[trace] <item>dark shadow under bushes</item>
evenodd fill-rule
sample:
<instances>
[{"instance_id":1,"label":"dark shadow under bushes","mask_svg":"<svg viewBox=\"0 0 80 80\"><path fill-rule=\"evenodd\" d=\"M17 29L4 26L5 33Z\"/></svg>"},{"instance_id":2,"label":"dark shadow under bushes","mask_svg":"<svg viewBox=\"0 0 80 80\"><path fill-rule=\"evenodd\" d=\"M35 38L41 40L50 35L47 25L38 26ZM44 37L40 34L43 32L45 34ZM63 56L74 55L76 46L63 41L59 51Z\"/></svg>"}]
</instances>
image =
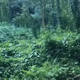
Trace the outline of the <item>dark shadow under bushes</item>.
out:
<instances>
[{"instance_id":1,"label":"dark shadow under bushes","mask_svg":"<svg viewBox=\"0 0 80 80\"><path fill-rule=\"evenodd\" d=\"M72 42L68 44L65 45L60 41L53 40L49 39L48 41L46 40L45 44L45 48L44 51L45 49L44 54L46 54L47 56L51 56L48 58L52 59L50 58L65 58L63 57L73 59L79 61L80 61L80 38L79 38L77 39L76 39Z\"/></svg>"},{"instance_id":2,"label":"dark shadow under bushes","mask_svg":"<svg viewBox=\"0 0 80 80\"><path fill-rule=\"evenodd\" d=\"M47 42L46 41L45 47L45 51L46 49L45 54L46 52L48 56L49 54L52 58L61 57L65 57L66 52L68 51L67 46L62 44L61 42L55 40L51 40Z\"/></svg>"},{"instance_id":3,"label":"dark shadow under bushes","mask_svg":"<svg viewBox=\"0 0 80 80\"><path fill-rule=\"evenodd\" d=\"M69 48L68 53L70 58L76 59L76 60L80 61L80 38L79 38L75 40Z\"/></svg>"}]
</instances>

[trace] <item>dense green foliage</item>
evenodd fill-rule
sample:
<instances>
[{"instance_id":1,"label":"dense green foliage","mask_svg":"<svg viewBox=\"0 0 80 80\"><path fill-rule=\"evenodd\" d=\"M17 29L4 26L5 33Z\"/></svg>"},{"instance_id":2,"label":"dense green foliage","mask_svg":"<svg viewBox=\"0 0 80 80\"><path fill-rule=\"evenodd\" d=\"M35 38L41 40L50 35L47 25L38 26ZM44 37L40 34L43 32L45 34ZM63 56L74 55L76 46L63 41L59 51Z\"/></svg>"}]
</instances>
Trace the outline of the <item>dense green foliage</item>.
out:
<instances>
[{"instance_id":1,"label":"dense green foliage","mask_svg":"<svg viewBox=\"0 0 80 80\"><path fill-rule=\"evenodd\" d=\"M36 30L37 31L36 29L38 28L38 30L40 26L44 26L51 25L54 27L58 26L58 24L61 28L66 29L74 30L75 28L79 29L80 23L79 24L80 20L80 4L79 0L46 0L48 1L44 0L3 0L3 1L1 0L0 3L0 22L8 22L13 24L17 26L18 27L22 26L23 27L31 27L31 28Z\"/></svg>"},{"instance_id":2,"label":"dense green foliage","mask_svg":"<svg viewBox=\"0 0 80 80\"><path fill-rule=\"evenodd\" d=\"M0 28L0 33L2 33L2 36L0 36L0 71L0 79L3 80L73 80L71 79L75 80L75 79L80 73L80 62L79 64L80 58L80 53L79 55L80 49L80 34L75 33L77 32L66 31L59 28L56 29L51 31L46 29L41 29L41 34L40 34L38 39L35 39L35 38L32 33L30 29L22 28L17 28L13 26L8 25L1 25Z\"/></svg>"},{"instance_id":3,"label":"dense green foliage","mask_svg":"<svg viewBox=\"0 0 80 80\"><path fill-rule=\"evenodd\" d=\"M80 30L80 0L0 0L0 80L80 80Z\"/></svg>"}]
</instances>

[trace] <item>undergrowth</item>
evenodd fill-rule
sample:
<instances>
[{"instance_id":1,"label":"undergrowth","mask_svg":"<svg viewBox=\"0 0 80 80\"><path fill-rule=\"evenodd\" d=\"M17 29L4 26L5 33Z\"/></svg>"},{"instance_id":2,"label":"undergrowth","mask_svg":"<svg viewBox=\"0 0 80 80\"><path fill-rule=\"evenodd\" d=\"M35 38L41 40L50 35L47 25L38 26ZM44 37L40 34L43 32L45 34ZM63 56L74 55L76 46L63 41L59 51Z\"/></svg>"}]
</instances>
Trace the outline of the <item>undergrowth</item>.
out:
<instances>
[{"instance_id":1,"label":"undergrowth","mask_svg":"<svg viewBox=\"0 0 80 80\"><path fill-rule=\"evenodd\" d=\"M22 28L17 28L13 26L7 25L9 26L3 26L5 25L1 26L0 27L0 35L1 33L0 40L0 80L75 80L80 73L80 62L79 64L80 58L80 34L77 34L77 32L66 31L59 28L51 30L43 29L41 29L40 33L39 38L36 39L33 35L30 29Z\"/></svg>"}]
</instances>

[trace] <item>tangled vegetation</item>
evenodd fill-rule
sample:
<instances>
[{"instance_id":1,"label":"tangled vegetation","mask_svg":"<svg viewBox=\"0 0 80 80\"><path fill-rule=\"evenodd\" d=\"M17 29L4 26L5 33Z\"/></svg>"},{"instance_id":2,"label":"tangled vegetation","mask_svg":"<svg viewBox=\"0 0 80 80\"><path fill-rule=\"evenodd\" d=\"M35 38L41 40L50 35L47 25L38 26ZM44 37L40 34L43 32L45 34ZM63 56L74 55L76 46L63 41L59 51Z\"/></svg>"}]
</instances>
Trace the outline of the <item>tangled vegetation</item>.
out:
<instances>
[{"instance_id":1,"label":"tangled vegetation","mask_svg":"<svg viewBox=\"0 0 80 80\"><path fill-rule=\"evenodd\" d=\"M80 80L80 0L0 0L0 80Z\"/></svg>"},{"instance_id":2,"label":"tangled vegetation","mask_svg":"<svg viewBox=\"0 0 80 80\"><path fill-rule=\"evenodd\" d=\"M4 25L1 25L0 33L2 33L2 35L0 37L0 79L3 80L79 80L75 78L79 77L80 71L80 62L79 64L80 58L80 53L79 55L80 49L80 34L77 34L77 32L66 31L59 28L58 28L54 30L54 29L50 32L49 30L45 29L44 30L42 29L38 39L35 38L32 33L30 29L21 28L17 28L13 26L7 25L3 27L2 26Z\"/></svg>"}]
</instances>

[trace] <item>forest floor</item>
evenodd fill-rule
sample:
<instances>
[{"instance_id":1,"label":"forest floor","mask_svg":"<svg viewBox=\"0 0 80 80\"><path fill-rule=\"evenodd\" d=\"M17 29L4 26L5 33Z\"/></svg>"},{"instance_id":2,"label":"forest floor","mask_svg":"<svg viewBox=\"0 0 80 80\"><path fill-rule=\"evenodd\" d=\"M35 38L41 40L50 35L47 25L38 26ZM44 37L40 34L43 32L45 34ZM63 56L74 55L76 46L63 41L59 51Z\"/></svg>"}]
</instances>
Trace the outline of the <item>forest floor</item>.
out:
<instances>
[{"instance_id":1,"label":"forest floor","mask_svg":"<svg viewBox=\"0 0 80 80\"><path fill-rule=\"evenodd\" d=\"M74 32L63 30L59 28L58 28L54 30L41 29L39 37L36 39L33 35L31 31L31 29L23 28L19 28L14 26L8 25L0 25L0 80L80 80L80 34L77 34L77 32Z\"/></svg>"}]
</instances>

